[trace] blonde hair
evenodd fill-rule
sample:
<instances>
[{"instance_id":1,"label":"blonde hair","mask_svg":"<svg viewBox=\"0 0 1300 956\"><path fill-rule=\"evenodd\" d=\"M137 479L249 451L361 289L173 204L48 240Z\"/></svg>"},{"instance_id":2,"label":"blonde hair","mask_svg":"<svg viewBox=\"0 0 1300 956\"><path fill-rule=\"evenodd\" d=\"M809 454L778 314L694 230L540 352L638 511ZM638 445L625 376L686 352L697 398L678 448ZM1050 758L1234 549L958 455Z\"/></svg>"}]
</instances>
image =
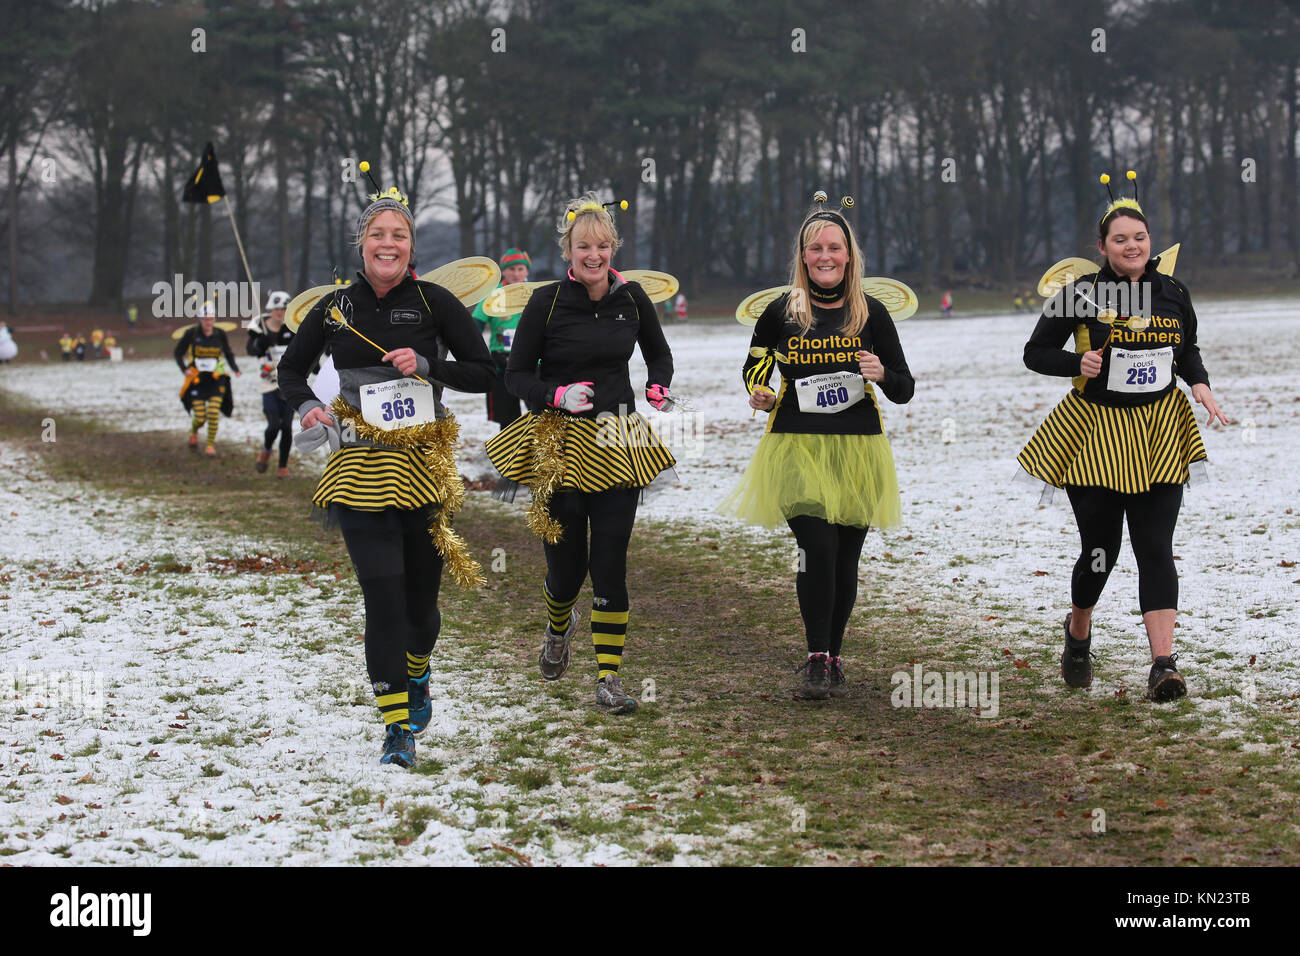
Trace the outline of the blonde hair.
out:
<instances>
[{"instance_id":1,"label":"blonde hair","mask_svg":"<svg viewBox=\"0 0 1300 956\"><path fill-rule=\"evenodd\" d=\"M805 221L796 238L790 284L792 288L786 307L786 314L798 324L803 335L814 327L811 307L810 279L803 261L803 252L807 245L817 239L827 226L841 224L827 219L811 219ZM859 334L865 326L869 315L869 306L861 290L864 266L859 245L846 218L841 229L848 229L845 238L850 254L844 275L846 280L845 297L849 309L841 331L849 337Z\"/></svg>"},{"instance_id":2,"label":"blonde hair","mask_svg":"<svg viewBox=\"0 0 1300 956\"><path fill-rule=\"evenodd\" d=\"M572 234L581 227L587 231L595 231L608 237L612 245L611 256L618 251L622 243L612 216L600 201L597 193L590 191L582 195L568 201L557 225L558 241L564 260L571 260L572 244Z\"/></svg>"}]
</instances>

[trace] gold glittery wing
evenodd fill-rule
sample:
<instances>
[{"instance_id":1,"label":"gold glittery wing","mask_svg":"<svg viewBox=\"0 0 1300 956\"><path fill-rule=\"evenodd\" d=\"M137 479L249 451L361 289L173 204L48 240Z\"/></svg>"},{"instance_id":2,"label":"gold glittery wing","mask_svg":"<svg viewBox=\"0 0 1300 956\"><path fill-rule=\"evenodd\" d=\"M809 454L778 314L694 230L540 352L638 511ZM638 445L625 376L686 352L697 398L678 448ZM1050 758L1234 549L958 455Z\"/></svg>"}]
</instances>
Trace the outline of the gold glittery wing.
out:
<instances>
[{"instance_id":1,"label":"gold glittery wing","mask_svg":"<svg viewBox=\"0 0 1300 956\"><path fill-rule=\"evenodd\" d=\"M751 327L755 325L768 305L777 298L791 290L790 285L766 289L752 294L744 299L736 309L736 319L740 324Z\"/></svg>"},{"instance_id":2,"label":"gold glittery wing","mask_svg":"<svg viewBox=\"0 0 1300 956\"><path fill-rule=\"evenodd\" d=\"M665 301L673 297L679 291L679 282L675 277L669 274L650 270L627 270L620 274L628 281L634 281L641 285L652 303L657 303Z\"/></svg>"},{"instance_id":3,"label":"gold glittery wing","mask_svg":"<svg viewBox=\"0 0 1300 956\"><path fill-rule=\"evenodd\" d=\"M334 290L337 286L329 284L310 288L296 295L290 302L286 308L285 317L285 326L291 331L296 333L302 321L319 300L326 294Z\"/></svg>"},{"instance_id":4,"label":"gold glittery wing","mask_svg":"<svg viewBox=\"0 0 1300 956\"><path fill-rule=\"evenodd\" d=\"M495 289L483 300L482 309L485 314L498 318L507 318L522 311L535 291L550 282L534 281L501 286Z\"/></svg>"},{"instance_id":5,"label":"gold glittery wing","mask_svg":"<svg viewBox=\"0 0 1300 956\"><path fill-rule=\"evenodd\" d=\"M1181 243L1177 243L1167 249L1159 255L1159 261L1156 268L1159 273L1169 276L1173 276Z\"/></svg>"},{"instance_id":6,"label":"gold glittery wing","mask_svg":"<svg viewBox=\"0 0 1300 956\"><path fill-rule=\"evenodd\" d=\"M493 291L500 279L500 269L496 262L486 257L476 256L456 260L421 275L419 279L442 286L450 291L468 308L478 305Z\"/></svg>"},{"instance_id":7,"label":"gold glittery wing","mask_svg":"<svg viewBox=\"0 0 1300 956\"><path fill-rule=\"evenodd\" d=\"M1046 271L1037 286L1038 293L1045 298L1049 298L1066 285L1084 276L1095 274L1099 268L1096 263L1077 257L1070 257L1057 262Z\"/></svg>"},{"instance_id":8,"label":"gold glittery wing","mask_svg":"<svg viewBox=\"0 0 1300 956\"><path fill-rule=\"evenodd\" d=\"M885 277L867 277L862 279L861 286L864 293L880 301L890 313L895 322L904 320L916 312L919 304L916 295L910 287L898 280Z\"/></svg>"}]
</instances>

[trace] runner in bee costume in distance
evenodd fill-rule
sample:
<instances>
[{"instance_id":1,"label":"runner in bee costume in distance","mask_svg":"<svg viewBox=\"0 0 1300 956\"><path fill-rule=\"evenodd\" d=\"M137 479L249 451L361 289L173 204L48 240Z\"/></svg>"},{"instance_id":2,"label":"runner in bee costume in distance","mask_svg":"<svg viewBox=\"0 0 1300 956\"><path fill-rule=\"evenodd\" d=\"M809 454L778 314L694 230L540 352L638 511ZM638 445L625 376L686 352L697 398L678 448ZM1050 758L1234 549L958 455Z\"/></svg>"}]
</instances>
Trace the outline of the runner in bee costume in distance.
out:
<instances>
[{"instance_id":1,"label":"runner in bee costume in distance","mask_svg":"<svg viewBox=\"0 0 1300 956\"><path fill-rule=\"evenodd\" d=\"M225 332L215 325L216 311L211 302L204 302L198 325L188 328L174 349L174 357L186 377L181 390L180 398L187 412L193 412L187 446L197 453L199 431L206 422L206 456L216 457L215 445L220 415L231 416L233 409L233 397L228 369L241 374Z\"/></svg>"}]
</instances>

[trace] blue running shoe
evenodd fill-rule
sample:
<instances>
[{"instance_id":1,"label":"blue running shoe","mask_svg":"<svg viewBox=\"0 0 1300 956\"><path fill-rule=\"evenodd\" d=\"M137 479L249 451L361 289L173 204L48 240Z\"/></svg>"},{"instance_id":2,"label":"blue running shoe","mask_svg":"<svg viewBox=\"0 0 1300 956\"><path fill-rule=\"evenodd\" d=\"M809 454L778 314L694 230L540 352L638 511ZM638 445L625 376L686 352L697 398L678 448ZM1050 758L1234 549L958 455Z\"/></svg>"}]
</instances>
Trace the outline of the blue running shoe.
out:
<instances>
[{"instance_id":1,"label":"blue running shoe","mask_svg":"<svg viewBox=\"0 0 1300 956\"><path fill-rule=\"evenodd\" d=\"M430 675L427 671L422 679L408 678L409 714L409 723L412 733L418 733L426 728L431 718Z\"/></svg>"},{"instance_id":2,"label":"blue running shoe","mask_svg":"<svg viewBox=\"0 0 1300 956\"><path fill-rule=\"evenodd\" d=\"M412 767L415 761L414 735L397 723L388 725L383 754L381 758L381 764L394 764L406 768Z\"/></svg>"}]
</instances>

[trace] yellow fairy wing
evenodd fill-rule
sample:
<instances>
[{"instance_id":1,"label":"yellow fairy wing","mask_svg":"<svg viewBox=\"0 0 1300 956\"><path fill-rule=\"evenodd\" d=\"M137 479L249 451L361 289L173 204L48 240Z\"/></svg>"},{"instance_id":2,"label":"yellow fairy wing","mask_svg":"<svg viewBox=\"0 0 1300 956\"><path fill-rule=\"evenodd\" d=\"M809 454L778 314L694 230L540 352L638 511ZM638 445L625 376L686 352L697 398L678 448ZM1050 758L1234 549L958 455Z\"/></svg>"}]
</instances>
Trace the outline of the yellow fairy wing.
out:
<instances>
[{"instance_id":1,"label":"yellow fairy wing","mask_svg":"<svg viewBox=\"0 0 1300 956\"><path fill-rule=\"evenodd\" d=\"M286 308L285 317L285 326L291 331L296 333L301 323L311 309L327 293L332 291L337 287L331 283L310 288L300 293L292 299Z\"/></svg>"},{"instance_id":2,"label":"yellow fairy wing","mask_svg":"<svg viewBox=\"0 0 1300 956\"><path fill-rule=\"evenodd\" d=\"M735 313L737 321L746 326L754 326L768 305L778 297L790 291L791 287L787 285L764 290L752 294L743 300L737 308Z\"/></svg>"},{"instance_id":3,"label":"yellow fairy wing","mask_svg":"<svg viewBox=\"0 0 1300 956\"><path fill-rule=\"evenodd\" d=\"M679 282L675 277L669 274L650 270L627 270L620 274L628 281L634 281L641 285L652 303L657 303L665 301L673 297L679 289Z\"/></svg>"},{"instance_id":4,"label":"yellow fairy wing","mask_svg":"<svg viewBox=\"0 0 1300 956\"><path fill-rule=\"evenodd\" d=\"M1159 255L1159 262L1156 268L1159 273L1170 276L1173 275L1181 243L1177 243L1167 249Z\"/></svg>"},{"instance_id":5,"label":"yellow fairy wing","mask_svg":"<svg viewBox=\"0 0 1300 956\"><path fill-rule=\"evenodd\" d=\"M172 332L171 338L175 340L182 338L186 331L194 326L191 324L187 324L179 327Z\"/></svg>"},{"instance_id":6,"label":"yellow fairy wing","mask_svg":"<svg viewBox=\"0 0 1300 956\"><path fill-rule=\"evenodd\" d=\"M534 292L541 287L552 283L537 281L535 282L524 282L501 286L492 291L483 301L482 308L485 314L498 318L507 318L522 311Z\"/></svg>"},{"instance_id":7,"label":"yellow fairy wing","mask_svg":"<svg viewBox=\"0 0 1300 956\"><path fill-rule=\"evenodd\" d=\"M1059 261L1046 271L1038 284L1038 293L1045 298L1049 298L1066 285L1083 276L1095 274L1099 267L1091 261L1076 257L1071 257Z\"/></svg>"},{"instance_id":8,"label":"yellow fairy wing","mask_svg":"<svg viewBox=\"0 0 1300 956\"><path fill-rule=\"evenodd\" d=\"M901 321L913 315L917 310L919 304L916 295L910 287L898 280L884 277L867 277L862 279L861 286L864 293L880 301L890 313L894 321Z\"/></svg>"},{"instance_id":9,"label":"yellow fairy wing","mask_svg":"<svg viewBox=\"0 0 1300 956\"><path fill-rule=\"evenodd\" d=\"M498 264L489 258L478 256L455 260L420 276L421 280L434 283L448 289L468 308L478 305L490 294L500 280L500 270Z\"/></svg>"},{"instance_id":10,"label":"yellow fairy wing","mask_svg":"<svg viewBox=\"0 0 1300 956\"><path fill-rule=\"evenodd\" d=\"M239 327L239 323L229 322L215 322L214 326L225 331L230 332L236 331Z\"/></svg>"}]
</instances>

